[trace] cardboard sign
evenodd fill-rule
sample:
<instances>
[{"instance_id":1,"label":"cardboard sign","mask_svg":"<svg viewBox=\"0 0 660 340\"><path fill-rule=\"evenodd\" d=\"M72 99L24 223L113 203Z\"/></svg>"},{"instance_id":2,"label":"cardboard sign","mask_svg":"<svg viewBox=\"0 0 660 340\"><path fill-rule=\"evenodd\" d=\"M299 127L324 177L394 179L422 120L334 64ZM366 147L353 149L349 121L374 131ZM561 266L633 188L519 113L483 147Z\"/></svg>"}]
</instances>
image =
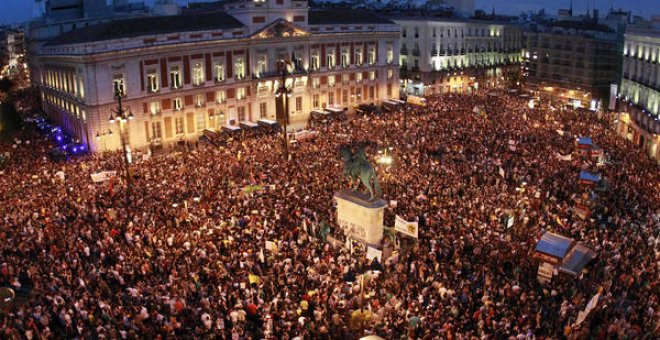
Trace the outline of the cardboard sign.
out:
<instances>
[{"instance_id":1,"label":"cardboard sign","mask_svg":"<svg viewBox=\"0 0 660 340\"><path fill-rule=\"evenodd\" d=\"M377 258L380 263L382 260L382 251L377 249L370 246L367 247L366 258L371 261L375 258Z\"/></svg>"}]
</instances>

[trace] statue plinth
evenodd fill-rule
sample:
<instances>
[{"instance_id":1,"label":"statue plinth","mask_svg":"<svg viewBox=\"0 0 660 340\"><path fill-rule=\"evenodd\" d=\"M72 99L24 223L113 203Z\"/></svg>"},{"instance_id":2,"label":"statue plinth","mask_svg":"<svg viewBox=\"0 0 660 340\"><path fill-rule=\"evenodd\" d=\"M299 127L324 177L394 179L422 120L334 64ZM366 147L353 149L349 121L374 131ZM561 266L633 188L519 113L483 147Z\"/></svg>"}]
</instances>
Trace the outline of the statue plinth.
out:
<instances>
[{"instance_id":1,"label":"statue plinth","mask_svg":"<svg viewBox=\"0 0 660 340\"><path fill-rule=\"evenodd\" d=\"M346 236L352 239L380 248L383 235L383 228L384 210L386 206L386 202L382 199L370 199L368 195L353 191L343 189L335 193L334 197L337 203L337 223L343 229Z\"/></svg>"}]
</instances>

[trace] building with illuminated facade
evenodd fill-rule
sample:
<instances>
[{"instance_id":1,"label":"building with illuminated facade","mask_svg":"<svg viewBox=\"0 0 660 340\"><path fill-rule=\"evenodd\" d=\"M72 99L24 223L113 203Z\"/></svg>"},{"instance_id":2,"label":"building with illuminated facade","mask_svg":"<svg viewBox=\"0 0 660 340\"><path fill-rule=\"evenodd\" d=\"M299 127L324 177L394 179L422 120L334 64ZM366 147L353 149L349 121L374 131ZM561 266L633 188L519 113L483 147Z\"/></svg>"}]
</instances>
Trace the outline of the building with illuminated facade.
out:
<instances>
[{"instance_id":1,"label":"building with illuminated facade","mask_svg":"<svg viewBox=\"0 0 660 340\"><path fill-rule=\"evenodd\" d=\"M121 144L116 128L108 119L117 105L113 95L117 91L122 94L123 106L129 107L135 118L125 124L127 143L134 150L157 144L165 145L197 138L205 130L239 126L241 122L254 122L260 119L276 119L276 90L281 87L278 61L287 59L289 67L285 86L292 91L289 103L289 116L291 124L305 124L312 110L328 108L351 111L359 104L379 104L385 99L398 97L399 27L393 22L369 13L310 10L307 1L293 0L234 1L226 5L224 11L118 20L71 31L46 43L32 59L33 82L41 88L45 111L66 130L86 143L95 151L116 150Z\"/></svg>"},{"instance_id":2,"label":"building with illuminated facade","mask_svg":"<svg viewBox=\"0 0 660 340\"><path fill-rule=\"evenodd\" d=\"M623 69L619 95L622 100L619 106L619 111L623 112L620 116L618 128L621 136L647 150L650 156L660 161L660 35L660 31L654 30L630 28L625 35L625 42L623 52Z\"/></svg>"},{"instance_id":3,"label":"building with illuminated facade","mask_svg":"<svg viewBox=\"0 0 660 340\"><path fill-rule=\"evenodd\" d=\"M622 36L619 32L590 18L582 21L567 20L532 23L526 33L525 67L527 75L527 85L558 98L562 98L565 103L583 107L590 107L592 100L603 102L602 107L607 107L609 102L610 86L620 81Z\"/></svg>"},{"instance_id":4,"label":"building with illuminated facade","mask_svg":"<svg viewBox=\"0 0 660 340\"><path fill-rule=\"evenodd\" d=\"M477 88L497 86L517 78L520 72L521 52L522 45L520 28L513 24L484 20L400 15L391 19L401 26L400 53L401 78L406 93L419 95L437 93L465 93Z\"/></svg>"}]
</instances>

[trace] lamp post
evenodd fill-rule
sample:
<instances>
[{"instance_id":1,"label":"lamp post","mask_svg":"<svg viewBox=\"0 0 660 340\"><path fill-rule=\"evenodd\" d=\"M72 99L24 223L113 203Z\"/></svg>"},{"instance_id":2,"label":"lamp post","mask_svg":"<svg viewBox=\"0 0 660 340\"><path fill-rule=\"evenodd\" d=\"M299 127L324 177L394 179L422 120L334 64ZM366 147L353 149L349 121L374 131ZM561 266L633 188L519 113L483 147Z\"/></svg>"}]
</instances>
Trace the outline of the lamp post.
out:
<instances>
[{"instance_id":1,"label":"lamp post","mask_svg":"<svg viewBox=\"0 0 660 340\"><path fill-rule=\"evenodd\" d=\"M278 60L278 67L281 73L281 83L280 87L276 90L275 95L276 98L281 98L282 101L281 106L275 106L280 108L283 112L279 115L278 119L282 125L282 133L284 152L286 157L288 158L288 144L287 129L289 117L289 99L292 94L292 90L286 86L287 64L286 60Z\"/></svg>"},{"instance_id":2,"label":"lamp post","mask_svg":"<svg viewBox=\"0 0 660 340\"><path fill-rule=\"evenodd\" d=\"M129 171L129 166L128 155L126 147L124 125L129 121L134 119L134 116L130 110L130 108L124 108L122 105L122 94L119 89L116 89L114 96L117 101L117 110L112 110L109 119L109 123L113 124L116 120L119 125L120 132L119 133L123 157L122 156L126 183L127 185L126 202L128 207L129 198L131 191L131 177ZM112 116L114 112L115 116Z\"/></svg>"},{"instance_id":3,"label":"lamp post","mask_svg":"<svg viewBox=\"0 0 660 340\"><path fill-rule=\"evenodd\" d=\"M387 147L382 150L378 151L378 153L382 155L377 159L377 163L384 167L384 186L386 190L387 184L387 180L388 170L392 165L394 161L393 157L390 155L388 155L388 150L391 154L394 148L392 147Z\"/></svg>"}]
</instances>

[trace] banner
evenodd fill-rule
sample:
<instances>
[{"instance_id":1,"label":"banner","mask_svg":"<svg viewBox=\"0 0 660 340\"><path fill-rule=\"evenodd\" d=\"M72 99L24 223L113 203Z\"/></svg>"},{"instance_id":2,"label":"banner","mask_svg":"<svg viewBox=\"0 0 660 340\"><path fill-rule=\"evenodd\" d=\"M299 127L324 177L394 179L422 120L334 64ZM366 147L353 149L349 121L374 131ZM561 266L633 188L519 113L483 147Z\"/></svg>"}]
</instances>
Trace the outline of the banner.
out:
<instances>
[{"instance_id":1,"label":"banner","mask_svg":"<svg viewBox=\"0 0 660 340\"><path fill-rule=\"evenodd\" d=\"M577 327L578 326L583 322L593 309L597 306L601 293L596 293L592 298L587 305L584 310L578 313L578 317L573 327Z\"/></svg>"},{"instance_id":2,"label":"banner","mask_svg":"<svg viewBox=\"0 0 660 340\"><path fill-rule=\"evenodd\" d=\"M421 97L412 95L408 95L407 100L407 104L419 106L426 106L426 99Z\"/></svg>"},{"instance_id":3,"label":"banner","mask_svg":"<svg viewBox=\"0 0 660 340\"><path fill-rule=\"evenodd\" d=\"M397 231L406 235L416 238L418 238L418 222L409 222L397 215L395 219L395 231Z\"/></svg>"},{"instance_id":4,"label":"banner","mask_svg":"<svg viewBox=\"0 0 660 340\"><path fill-rule=\"evenodd\" d=\"M377 260L382 263L382 251L377 249L370 246L367 247L366 258L371 261L375 258L379 259Z\"/></svg>"},{"instance_id":5,"label":"banner","mask_svg":"<svg viewBox=\"0 0 660 340\"><path fill-rule=\"evenodd\" d=\"M111 178L116 176L116 171L102 171L100 172L94 173L90 175L91 179L94 183L98 183L106 181L110 179Z\"/></svg>"}]
</instances>

